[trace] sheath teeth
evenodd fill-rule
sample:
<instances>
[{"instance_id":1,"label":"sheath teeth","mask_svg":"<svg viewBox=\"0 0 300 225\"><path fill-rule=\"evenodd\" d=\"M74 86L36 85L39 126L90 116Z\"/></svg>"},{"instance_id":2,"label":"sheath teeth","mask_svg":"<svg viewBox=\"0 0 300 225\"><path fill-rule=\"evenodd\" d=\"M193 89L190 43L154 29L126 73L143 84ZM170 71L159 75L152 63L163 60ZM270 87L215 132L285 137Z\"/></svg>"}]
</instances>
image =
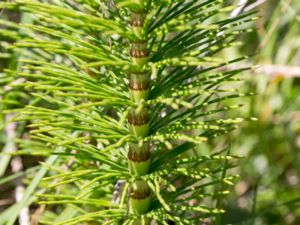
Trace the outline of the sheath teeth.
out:
<instances>
[{"instance_id":1,"label":"sheath teeth","mask_svg":"<svg viewBox=\"0 0 300 225\"><path fill-rule=\"evenodd\" d=\"M143 91L148 89L150 85L150 82L146 80L147 81L139 81L141 82L135 81L130 81L129 84L129 88L132 90L139 91Z\"/></svg>"},{"instance_id":2,"label":"sheath teeth","mask_svg":"<svg viewBox=\"0 0 300 225\"><path fill-rule=\"evenodd\" d=\"M128 155L128 159L129 159L134 162L138 162L138 163L147 161L150 158L151 154L149 151L146 151L138 152L132 149L129 149Z\"/></svg>"},{"instance_id":3,"label":"sheath teeth","mask_svg":"<svg viewBox=\"0 0 300 225\"><path fill-rule=\"evenodd\" d=\"M132 111L131 111L128 116L128 123L132 125L138 126L139 125L143 125L149 123L150 119L149 114L147 109L142 110L140 113L136 113Z\"/></svg>"},{"instance_id":4,"label":"sheath teeth","mask_svg":"<svg viewBox=\"0 0 300 225\"><path fill-rule=\"evenodd\" d=\"M131 57L137 58L141 58L149 56L149 53L147 49L143 50L137 49L131 49L130 52Z\"/></svg>"},{"instance_id":5,"label":"sheath teeth","mask_svg":"<svg viewBox=\"0 0 300 225\"><path fill-rule=\"evenodd\" d=\"M130 20L130 25L133 27L142 27L144 26L144 22L146 17L146 14L144 13L132 13L131 22Z\"/></svg>"},{"instance_id":6,"label":"sheath teeth","mask_svg":"<svg viewBox=\"0 0 300 225\"><path fill-rule=\"evenodd\" d=\"M131 185L130 190L129 188L130 197L136 199L144 199L150 196L151 192L150 188L148 187L147 183L144 182L146 181L139 180L141 181L137 181Z\"/></svg>"},{"instance_id":7,"label":"sheath teeth","mask_svg":"<svg viewBox=\"0 0 300 225\"><path fill-rule=\"evenodd\" d=\"M130 74L129 75L129 87L131 90L138 91L144 91L149 89L150 85L150 73L132 73Z\"/></svg>"},{"instance_id":8,"label":"sheath teeth","mask_svg":"<svg viewBox=\"0 0 300 225\"><path fill-rule=\"evenodd\" d=\"M149 52L147 47L147 43L145 42L136 42L131 45L130 53L131 57L138 58L143 58L149 56Z\"/></svg>"}]
</instances>

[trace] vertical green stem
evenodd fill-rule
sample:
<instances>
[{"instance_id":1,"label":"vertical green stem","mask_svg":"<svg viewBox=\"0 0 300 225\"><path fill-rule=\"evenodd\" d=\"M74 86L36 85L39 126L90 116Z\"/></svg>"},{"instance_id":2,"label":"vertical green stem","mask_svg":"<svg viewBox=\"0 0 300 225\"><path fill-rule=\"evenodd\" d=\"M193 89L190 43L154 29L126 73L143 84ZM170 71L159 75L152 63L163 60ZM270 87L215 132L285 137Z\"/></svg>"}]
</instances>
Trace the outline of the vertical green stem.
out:
<instances>
[{"instance_id":1,"label":"vertical green stem","mask_svg":"<svg viewBox=\"0 0 300 225\"><path fill-rule=\"evenodd\" d=\"M136 39L130 43L130 54L133 65L135 69L129 75L129 91L131 100L137 103L142 100L147 100L148 98L150 87L150 71L145 70L144 66L149 61L149 52L146 38L144 38L146 29L144 24L147 13L143 10L136 12L132 11L130 24L132 31L136 37ZM151 160L150 145L147 141L142 143L130 143L128 155L130 173L137 178L135 182L131 184L129 201L130 207L130 213L136 216L140 216L150 211L151 191L147 183L137 177L148 174ZM131 135L142 138L148 136L149 132L149 111L147 107L140 110L132 109L129 113L128 117L129 131ZM134 225L146 224L150 224L150 221L135 220Z\"/></svg>"}]
</instances>

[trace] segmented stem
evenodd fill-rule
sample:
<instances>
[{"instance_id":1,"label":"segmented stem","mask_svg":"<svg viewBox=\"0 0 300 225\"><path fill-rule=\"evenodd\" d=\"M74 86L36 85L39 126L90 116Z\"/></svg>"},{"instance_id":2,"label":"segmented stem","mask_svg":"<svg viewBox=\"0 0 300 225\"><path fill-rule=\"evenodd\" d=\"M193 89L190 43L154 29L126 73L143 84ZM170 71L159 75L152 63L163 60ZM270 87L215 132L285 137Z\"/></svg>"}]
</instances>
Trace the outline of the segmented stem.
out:
<instances>
[{"instance_id":1,"label":"segmented stem","mask_svg":"<svg viewBox=\"0 0 300 225\"><path fill-rule=\"evenodd\" d=\"M141 10L137 12L131 12L131 19L130 23L131 29L134 34L136 39L130 43L130 54L133 65L135 69L129 75L129 91L131 100L137 103L142 100L148 100L150 85L150 71L144 68L149 59L149 52L145 36L146 30L145 24L146 12ZM150 142L145 142L141 143L130 143L128 154L129 166L130 173L138 179L132 183L130 189L129 203L130 205L130 213L136 216L140 216L149 212L151 200L151 190L146 182L137 177L147 174L149 171L151 159L150 146ZM149 115L149 109L145 107L140 110L133 109L129 112L128 119L129 131L131 135L142 138L148 136L149 132L149 124L150 120ZM135 225L146 224L150 224L150 220L143 221L138 218L134 223Z\"/></svg>"}]
</instances>

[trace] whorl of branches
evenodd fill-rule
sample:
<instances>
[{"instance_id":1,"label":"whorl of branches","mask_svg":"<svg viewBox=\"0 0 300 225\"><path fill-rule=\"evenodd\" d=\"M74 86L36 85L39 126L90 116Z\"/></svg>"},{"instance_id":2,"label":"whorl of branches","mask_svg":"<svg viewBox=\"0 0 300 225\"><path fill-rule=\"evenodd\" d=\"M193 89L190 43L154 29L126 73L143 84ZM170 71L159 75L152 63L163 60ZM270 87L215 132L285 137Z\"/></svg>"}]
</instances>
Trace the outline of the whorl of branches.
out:
<instances>
[{"instance_id":1,"label":"whorl of branches","mask_svg":"<svg viewBox=\"0 0 300 225\"><path fill-rule=\"evenodd\" d=\"M224 118L222 113L243 106L230 101L253 95L253 93L241 93L237 88L229 87L240 80L235 75L250 68L239 68L222 71L218 70L247 58L229 59L216 56L224 49L240 45L235 39L236 35L252 30L245 28L246 24L256 19L251 11L232 18L227 17L234 7L226 5L223 0L154 0L120 0L115 2L82 0L68 1L47 0L42 2L31 0L18 0L8 3L0 3L0 7L27 13L35 20L30 24L14 24L0 20L0 24L6 27L0 31L1 36L9 36L15 43L7 48L9 52L23 51L20 59L21 67L16 70L5 70L5 76L9 77L8 84L14 79L23 78L26 82L13 85L22 94L20 98L27 96L17 109L11 110L15 102L8 98L8 91L2 90L7 112L16 112L16 121L26 121L30 130L30 139L19 141L19 154L41 155L50 159L45 163L41 176L49 170L48 177L44 177L39 187L33 185L40 204L47 204L49 213L53 204L61 207L48 217L42 217L41 223L70 225L91 221L101 224L133 224L137 221L145 225L150 219L161 225L171 221L177 224L198 224L208 218L214 219L224 212L219 202L223 195L228 194L227 187L233 184L235 177L225 173L229 169L235 167L238 157L230 155L228 150L207 154L201 151L201 144L235 129L240 123L251 118ZM136 200L150 194L151 203L144 213L128 212L128 193L133 193ZM127 156L135 162L149 159L151 151L151 163L144 173L135 174L129 168ZM120 190L118 203L111 202L115 184L121 180L126 181ZM13 225L15 218L8 217L9 209L0 220ZM145 143L149 143L149 152L135 152L132 148L146 149ZM140 135L144 131L134 126L148 124L147 131ZM132 13L140 12L132 21ZM140 40L147 40L147 45L141 44ZM54 160L53 155L60 156Z\"/></svg>"}]
</instances>

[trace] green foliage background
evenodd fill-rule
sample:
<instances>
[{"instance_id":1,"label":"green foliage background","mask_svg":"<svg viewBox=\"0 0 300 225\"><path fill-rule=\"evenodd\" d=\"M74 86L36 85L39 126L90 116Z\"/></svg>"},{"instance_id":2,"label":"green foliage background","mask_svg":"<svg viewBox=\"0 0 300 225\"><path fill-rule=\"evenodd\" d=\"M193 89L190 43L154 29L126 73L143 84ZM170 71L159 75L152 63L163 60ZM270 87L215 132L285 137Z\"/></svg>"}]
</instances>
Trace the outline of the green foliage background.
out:
<instances>
[{"instance_id":1,"label":"green foliage background","mask_svg":"<svg viewBox=\"0 0 300 225\"><path fill-rule=\"evenodd\" d=\"M292 224L300 224L299 197L299 173L299 110L300 106L299 89L299 78L290 78L287 70L272 73L254 72L250 73L246 72L242 75L248 79L244 86L245 90L252 90L260 94L248 100L248 108L240 113L257 117L258 121L254 123L250 123L230 135L232 152L246 156L239 169L242 178L236 186L236 195L227 201L229 210L225 221L235 224L262 224L271 225ZM300 29L299 24L300 1L273 1L269 0L258 7L258 15L262 17L256 22L256 32L246 35L242 39L244 44L240 51L231 52L227 54L251 53L259 52L249 63L256 65L283 65L299 67L300 63L299 40ZM230 213L241 215L233 218Z\"/></svg>"}]
</instances>

